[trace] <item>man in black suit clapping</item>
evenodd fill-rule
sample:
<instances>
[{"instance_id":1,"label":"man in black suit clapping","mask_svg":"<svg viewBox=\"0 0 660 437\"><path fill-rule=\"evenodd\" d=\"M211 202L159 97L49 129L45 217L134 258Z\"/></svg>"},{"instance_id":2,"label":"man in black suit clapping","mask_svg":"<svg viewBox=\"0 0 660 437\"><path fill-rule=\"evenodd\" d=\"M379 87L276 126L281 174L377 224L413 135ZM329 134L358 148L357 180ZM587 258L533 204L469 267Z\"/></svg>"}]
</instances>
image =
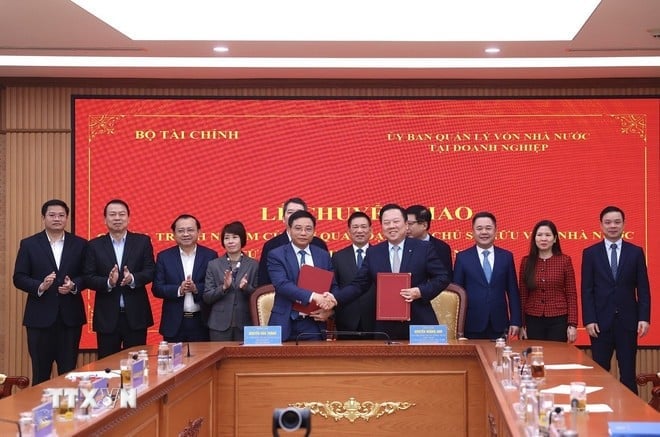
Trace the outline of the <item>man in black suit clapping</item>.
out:
<instances>
[{"instance_id":1,"label":"man in black suit clapping","mask_svg":"<svg viewBox=\"0 0 660 437\"><path fill-rule=\"evenodd\" d=\"M95 291L93 326L97 337L99 359L127 348L146 344L147 330L154 323L146 286L154 280L155 266L152 243L149 236L128 231L130 212L127 202L119 199L113 199L107 203L104 209L104 215L108 233L91 240L84 270L89 288Z\"/></svg>"},{"instance_id":2,"label":"man in black suit clapping","mask_svg":"<svg viewBox=\"0 0 660 437\"><path fill-rule=\"evenodd\" d=\"M87 243L84 239L65 231L69 214L69 208L63 200L53 199L43 203L41 211L44 226L44 230L21 241L16 260L13 278L14 285L28 295L22 324L26 326L28 347L32 365L32 384L35 385L50 379L53 361L57 362L57 370L59 375L72 371L76 366L82 327L86 320L81 292L85 287L83 272L83 264Z\"/></svg>"}]
</instances>

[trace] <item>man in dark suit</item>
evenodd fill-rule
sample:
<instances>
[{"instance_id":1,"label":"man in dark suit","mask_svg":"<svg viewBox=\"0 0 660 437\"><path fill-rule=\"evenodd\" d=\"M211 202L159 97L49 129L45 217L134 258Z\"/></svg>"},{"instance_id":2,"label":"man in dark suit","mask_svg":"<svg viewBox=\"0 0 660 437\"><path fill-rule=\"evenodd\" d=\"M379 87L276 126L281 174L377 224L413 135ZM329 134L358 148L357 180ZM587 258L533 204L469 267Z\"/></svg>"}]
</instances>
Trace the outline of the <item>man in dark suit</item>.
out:
<instances>
[{"instance_id":1,"label":"man in dark suit","mask_svg":"<svg viewBox=\"0 0 660 437\"><path fill-rule=\"evenodd\" d=\"M93 328L96 333L99 359L127 348L146 344L147 328L153 325L153 317L147 292L146 285L153 281L155 268L152 245L149 236L128 231L130 212L127 202L119 199L113 199L107 203L104 209L105 222L109 232L90 241L84 270L89 288L95 291Z\"/></svg>"},{"instance_id":2,"label":"man in dark suit","mask_svg":"<svg viewBox=\"0 0 660 437\"><path fill-rule=\"evenodd\" d=\"M345 287L353 281L364 260L371 236L371 219L364 212L356 211L351 214L348 219L348 234L351 240L352 244L334 253L332 259L336 279L339 287ZM371 332L375 331L375 321L376 307L375 288L372 284L369 290L354 301L340 307L336 308L335 315L336 330L341 331L348 331ZM372 335L340 335L339 339L361 339L372 338Z\"/></svg>"},{"instance_id":3,"label":"man in dark suit","mask_svg":"<svg viewBox=\"0 0 660 437\"><path fill-rule=\"evenodd\" d=\"M16 260L13 278L14 286L28 294L22 324L26 326L28 349L31 358L32 370L32 384L35 385L50 379L53 361L57 362L57 370L59 375L69 372L76 367L82 327L86 322L86 318L81 293L85 287L83 272L83 263L87 243L84 239L65 231L70 209L64 201L53 199L44 203L41 210L44 230L21 241Z\"/></svg>"},{"instance_id":4,"label":"man in dark suit","mask_svg":"<svg viewBox=\"0 0 660 437\"><path fill-rule=\"evenodd\" d=\"M217 258L217 252L209 248L198 244L198 238L201 225L198 219L191 215L183 214L176 218L171 226L175 241L177 245L162 251L157 255L155 276L152 288L152 292L155 297L163 299L160 326L159 331L167 342L209 341L209 332L202 316L202 298L208 262Z\"/></svg>"},{"instance_id":5,"label":"man in dark suit","mask_svg":"<svg viewBox=\"0 0 660 437\"><path fill-rule=\"evenodd\" d=\"M650 318L650 289L644 252L642 248L622 240L625 217L624 213L619 207L607 206L600 214L601 227L605 240L583 250L582 260L581 289L583 322L590 337L593 360L609 372L612 355L616 351L621 382L637 395L638 390L635 382L636 368L637 336L642 337L648 333Z\"/></svg>"},{"instance_id":6,"label":"man in dark suit","mask_svg":"<svg viewBox=\"0 0 660 437\"><path fill-rule=\"evenodd\" d=\"M430 242L434 247L441 260L445 266L448 272L450 283L453 279L452 256L451 248L449 244L433 236L429 233L431 224L432 216L431 212L424 205L412 205L406 209L408 229L408 236L414 238Z\"/></svg>"},{"instance_id":7,"label":"man in dark suit","mask_svg":"<svg viewBox=\"0 0 660 437\"><path fill-rule=\"evenodd\" d=\"M491 212L479 212L473 216L472 223L476 245L457 254L454 272L454 282L467 290L468 304L465 328L465 337L472 339L493 339L506 335L513 337L517 335L521 324L521 306L513 253L493 245L496 235L496 218Z\"/></svg>"},{"instance_id":8,"label":"man in dark suit","mask_svg":"<svg viewBox=\"0 0 660 437\"><path fill-rule=\"evenodd\" d=\"M401 290L400 295L411 304L411 322L387 321L376 321L376 331L386 332L393 339L409 339L409 324L434 325L438 322L430 302L449 284L447 271L433 247L427 242L406 237L407 227L405 210L396 204L386 204L380 211L380 219L383 235L388 240L369 248L365 258L353 282L333 295L338 307L353 301L361 294L366 293L376 281L378 272L411 272L411 288Z\"/></svg>"},{"instance_id":9,"label":"man in dark suit","mask_svg":"<svg viewBox=\"0 0 660 437\"><path fill-rule=\"evenodd\" d=\"M304 314L293 310L293 303L299 302L305 305L313 301L319 305L325 301L323 295L300 288L297 284L300 267L305 264L332 271L332 265L330 256L328 252L311 244L316 224L316 219L312 214L304 210L299 210L290 215L288 225L291 237L291 243L274 249L268 254L268 269L275 291L275 298L268 325L282 327L282 340L297 340L300 334L307 334L298 339L303 340L322 340L321 330L325 328L325 321L330 313L326 310L317 310L309 314ZM336 283L333 277L331 291L335 291Z\"/></svg>"},{"instance_id":10,"label":"man in dark suit","mask_svg":"<svg viewBox=\"0 0 660 437\"><path fill-rule=\"evenodd\" d=\"M291 241L289 225L288 226L289 218L295 211L302 210L307 211L307 205L301 198L295 197L284 202L283 207L283 222L285 226L285 231L265 242L262 248L259 263L259 269L257 278L259 286L272 283L267 266L268 253L275 248L289 244ZM312 239L311 244L316 246L326 251L328 250L326 243L315 235Z\"/></svg>"}]
</instances>

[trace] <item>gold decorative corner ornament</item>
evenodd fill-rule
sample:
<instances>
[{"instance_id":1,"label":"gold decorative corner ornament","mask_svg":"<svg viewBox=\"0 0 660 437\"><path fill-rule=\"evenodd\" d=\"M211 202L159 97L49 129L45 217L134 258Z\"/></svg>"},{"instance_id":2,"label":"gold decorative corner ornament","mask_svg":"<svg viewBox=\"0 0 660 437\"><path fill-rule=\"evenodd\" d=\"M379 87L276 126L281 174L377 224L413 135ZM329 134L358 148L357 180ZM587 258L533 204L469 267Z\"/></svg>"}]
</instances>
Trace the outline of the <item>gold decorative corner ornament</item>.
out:
<instances>
[{"instance_id":1,"label":"gold decorative corner ornament","mask_svg":"<svg viewBox=\"0 0 660 437\"><path fill-rule=\"evenodd\" d=\"M386 414L392 414L400 410L407 410L416 404L409 402L383 402L379 403L370 401L360 402L352 397L344 402L340 401L312 402L300 402L288 405L297 408L306 408L310 410L312 414L317 414L326 418L331 418L337 421L344 419L354 422L358 419L362 419L368 421L372 418L379 418Z\"/></svg>"},{"instance_id":2,"label":"gold decorative corner ornament","mask_svg":"<svg viewBox=\"0 0 660 437\"><path fill-rule=\"evenodd\" d=\"M89 115L89 132L88 143L92 141L96 135L105 134L114 134L115 123L125 117L124 115Z\"/></svg>"},{"instance_id":3,"label":"gold decorative corner ornament","mask_svg":"<svg viewBox=\"0 0 660 437\"><path fill-rule=\"evenodd\" d=\"M639 137L646 141L646 136L647 118L646 114L614 114L610 116L618 120L621 124L621 133L626 134L639 135Z\"/></svg>"}]
</instances>

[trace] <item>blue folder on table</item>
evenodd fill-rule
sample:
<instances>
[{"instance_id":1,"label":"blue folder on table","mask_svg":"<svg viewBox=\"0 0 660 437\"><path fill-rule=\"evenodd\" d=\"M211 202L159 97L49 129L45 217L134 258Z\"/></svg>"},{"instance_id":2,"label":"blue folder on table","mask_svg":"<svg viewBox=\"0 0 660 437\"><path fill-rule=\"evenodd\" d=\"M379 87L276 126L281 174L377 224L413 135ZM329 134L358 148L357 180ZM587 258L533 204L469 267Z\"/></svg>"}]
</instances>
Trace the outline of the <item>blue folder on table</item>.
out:
<instances>
[{"instance_id":1,"label":"blue folder on table","mask_svg":"<svg viewBox=\"0 0 660 437\"><path fill-rule=\"evenodd\" d=\"M608 422L609 434L612 437L639 437L660 436L660 422Z\"/></svg>"}]
</instances>

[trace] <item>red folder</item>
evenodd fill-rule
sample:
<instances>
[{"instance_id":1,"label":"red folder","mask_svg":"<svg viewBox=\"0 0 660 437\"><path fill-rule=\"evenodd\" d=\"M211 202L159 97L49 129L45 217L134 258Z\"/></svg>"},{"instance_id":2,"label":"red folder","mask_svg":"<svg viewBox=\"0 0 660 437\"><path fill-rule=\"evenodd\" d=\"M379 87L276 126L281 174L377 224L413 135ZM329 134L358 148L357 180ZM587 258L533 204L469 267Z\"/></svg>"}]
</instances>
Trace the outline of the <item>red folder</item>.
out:
<instances>
[{"instance_id":1,"label":"red folder","mask_svg":"<svg viewBox=\"0 0 660 437\"><path fill-rule=\"evenodd\" d=\"M411 273L394 273L382 272L377 274L376 297L376 320L405 321L410 321L410 304L400 295L400 291L411 286Z\"/></svg>"},{"instance_id":2,"label":"red folder","mask_svg":"<svg viewBox=\"0 0 660 437\"><path fill-rule=\"evenodd\" d=\"M334 272L308 265L301 266L298 278L297 286L308 291L315 292L321 294L328 292L331 289ZM314 301L304 304L297 302L294 303L292 309L301 313L309 314L320 308Z\"/></svg>"}]
</instances>

